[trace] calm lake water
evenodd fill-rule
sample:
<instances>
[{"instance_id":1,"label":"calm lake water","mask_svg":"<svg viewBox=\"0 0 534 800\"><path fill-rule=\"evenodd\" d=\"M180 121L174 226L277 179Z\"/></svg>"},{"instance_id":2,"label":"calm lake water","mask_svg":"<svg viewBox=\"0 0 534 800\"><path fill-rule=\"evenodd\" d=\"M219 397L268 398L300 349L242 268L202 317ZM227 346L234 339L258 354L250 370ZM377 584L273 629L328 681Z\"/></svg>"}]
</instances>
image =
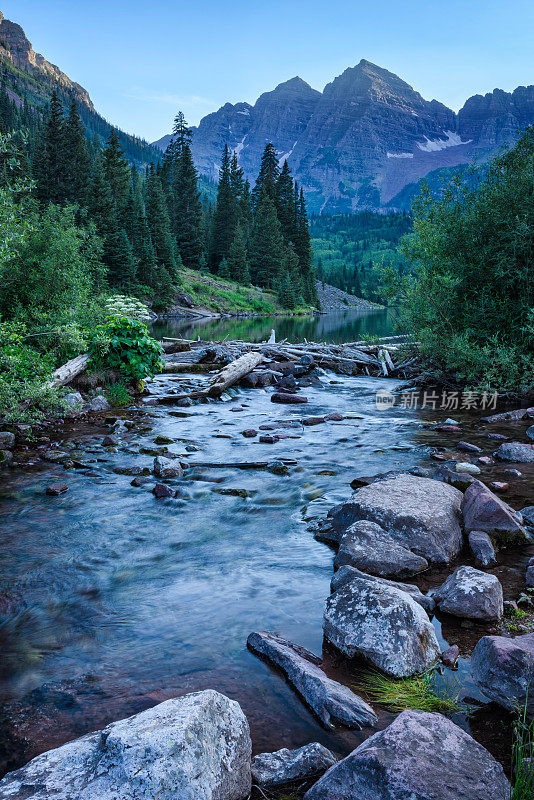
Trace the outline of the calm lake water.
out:
<instances>
[{"instance_id":1,"label":"calm lake water","mask_svg":"<svg viewBox=\"0 0 534 800\"><path fill-rule=\"evenodd\" d=\"M395 381L324 374L323 386L304 389L309 401L305 410L272 404L267 390L238 390L221 401L175 410L155 406L124 414L137 420L135 428L121 434L119 447L108 449L101 445L106 426L80 428L56 444L80 465L68 470L48 462L32 470L5 472L0 499L0 598L2 666L0 696L4 703L1 734L7 765L12 769L37 753L171 697L211 687L239 701L250 722L255 752L319 741L345 755L374 730L325 732L278 673L247 651L246 638L252 630L272 630L320 654L323 648L322 616L332 574L333 550L315 540L306 523L350 496L350 481L359 476L431 464L431 451L440 440L415 410L375 408L376 390L395 388ZM151 468L158 435L173 439L168 449L193 466L176 484L183 494L182 499L156 500L149 484L134 489L131 477L114 471L132 467ZM194 466L203 462L228 463L269 460L287 457L296 461L288 476L276 476L265 470ZM358 684L359 669L325 650L327 672L351 685ZM434 624L442 645L459 640L463 655L469 647L461 637L480 635L435 618ZM241 430L271 424L286 437L273 446L242 437ZM446 671L444 681L462 680L462 693L481 697L470 681L466 656L457 674ZM344 421L303 428L301 416L323 415L335 410L347 415ZM70 491L56 498L45 496L45 487L54 480L67 481ZM177 383L162 376L153 383L154 392L164 392ZM489 452L490 440L475 437L476 428L466 434ZM247 498L221 494L221 490L246 489ZM389 723L393 716L381 710L379 728ZM516 574L522 575L517 555L511 555ZM328 318L315 320L325 335ZM350 339L362 335L351 326ZM515 507L521 507L519 498L510 498ZM496 465L493 479L502 479ZM439 585L445 575L432 577Z\"/></svg>"},{"instance_id":2,"label":"calm lake water","mask_svg":"<svg viewBox=\"0 0 534 800\"><path fill-rule=\"evenodd\" d=\"M321 315L313 315L302 317L273 317L208 320L189 320L181 318L170 319L153 325L154 335L161 337L165 336L212 340L234 339L256 342L267 340L272 329L275 330L277 342L287 338L290 342L315 341L325 341L331 343L340 343L360 340L367 335L380 336L388 336L397 333L398 310L394 309L385 309L366 311L349 309Z\"/></svg>"}]
</instances>

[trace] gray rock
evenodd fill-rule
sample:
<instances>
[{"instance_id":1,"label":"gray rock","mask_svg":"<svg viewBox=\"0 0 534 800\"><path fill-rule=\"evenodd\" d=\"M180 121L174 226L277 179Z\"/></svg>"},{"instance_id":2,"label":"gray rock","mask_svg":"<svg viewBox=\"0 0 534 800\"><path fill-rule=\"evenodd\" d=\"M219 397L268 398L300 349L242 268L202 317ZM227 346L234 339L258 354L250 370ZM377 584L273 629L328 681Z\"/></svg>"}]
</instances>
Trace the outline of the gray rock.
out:
<instances>
[{"instance_id":1,"label":"gray rock","mask_svg":"<svg viewBox=\"0 0 534 800\"><path fill-rule=\"evenodd\" d=\"M65 395L62 399L63 402L69 409L74 410L83 406L84 400L80 392L71 392Z\"/></svg>"},{"instance_id":2,"label":"gray rock","mask_svg":"<svg viewBox=\"0 0 534 800\"><path fill-rule=\"evenodd\" d=\"M435 600L429 595L424 595L416 585L388 580L384 578L367 575L355 568L347 565L340 568L334 575L330 583L331 592L335 591L343 585L350 582L353 577L364 578L391 586L409 594L417 603L423 607L428 614L433 613L435 606Z\"/></svg>"},{"instance_id":3,"label":"gray rock","mask_svg":"<svg viewBox=\"0 0 534 800\"><path fill-rule=\"evenodd\" d=\"M495 566L497 562L494 547L490 537L485 531L471 530L468 535L469 546L475 558L475 562L478 567L491 567Z\"/></svg>"},{"instance_id":4,"label":"gray rock","mask_svg":"<svg viewBox=\"0 0 534 800\"><path fill-rule=\"evenodd\" d=\"M0 465L4 467L8 466L13 460L13 453L8 450L0 449Z\"/></svg>"},{"instance_id":5,"label":"gray rock","mask_svg":"<svg viewBox=\"0 0 534 800\"><path fill-rule=\"evenodd\" d=\"M349 658L359 656L388 674L401 677L405 677L425 671L438 658L440 651L435 632L425 611L409 594L385 582L363 576L352 576L350 581L343 584L327 599L324 617L324 635L329 641Z\"/></svg>"},{"instance_id":6,"label":"gray rock","mask_svg":"<svg viewBox=\"0 0 534 800\"><path fill-rule=\"evenodd\" d=\"M509 800L510 786L501 766L486 749L450 720L440 714L420 711L403 711L389 727L367 739L347 757L331 768L306 794L304 800Z\"/></svg>"},{"instance_id":7,"label":"gray rock","mask_svg":"<svg viewBox=\"0 0 534 800\"><path fill-rule=\"evenodd\" d=\"M347 687L329 678L317 665L321 660L312 653L272 633L266 632L254 632L248 636L247 645L251 651L279 667L289 682L319 719L328 728L333 728L332 719L337 720L348 727L359 729L365 726L371 726L378 720L371 707Z\"/></svg>"},{"instance_id":8,"label":"gray rock","mask_svg":"<svg viewBox=\"0 0 534 800\"><path fill-rule=\"evenodd\" d=\"M308 780L316 776L322 775L327 769L337 763L337 758L325 747L319 743L315 742L294 750L284 748L273 753L263 753L255 756L252 760L252 777L255 784L273 787L299 780Z\"/></svg>"},{"instance_id":9,"label":"gray rock","mask_svg":"<svg viewBox=\"0 0 534 800\"><path fill-rule=\"evenodd\" d=\"M534 440L534 425L532 425L525 432L527 437L533 440Z\"/></svg>"},{"instance_id":10,"label":"gray rock","mask_svg":"<svg viewBox=\"0 0 534 800\"><path fill-rule=\"evenodd\" d=\"M102 446L107 447L113 447L118 445L119 443L119 439L117 435L111 434L112 435L107 435L103 438L102 442Z\"/></svg>"},{"instance_id":11,"label":"gray rock","mask_svg":"<svg viewBox=\"0 0 534 800\"><path fill-rule=\"evenodd\" d=\"M457 669L457 663L460 653L459 646L455 644L448 648L448 649L441 653L441 660L443 664L447 667L451 669Z\"/></svg>"},{"instance_id":12,"label":"gray rock","mask_svg":"<svg viewBox=\"0 0 534 800\"><path fill-rule=\"evenodd\" d=\"M428 562L423 558L414 554L409 550L403 547L376 523L362 520L350 526L341 538L339 550L334 562L335 569L345 565L353 566L367 573L384 577L393 577L406 578L421 572L428 568Z\"/></svg>"},{"instance_id":13,"label":"gray rock","mask_svg":"<svg viewBox=\"0 0 534 800\"><path fill-rule=\"evenodd\" d=\"M112 407L105 397L101 395L99 395L94 398L85 404L83 408L87 411L101 411L108 410Z\"/></svg>"},{"instance_id":14,"label":"gray rock","mask_svg":"<svg viewBox=\"0 0 534 800\"><path fill-rule=\"evenodd\" d=\"M148 710L109 725L103 730L92 733L36 757L24 767L5 776L0 783L0 800L74 800L153 800L242 800L248 796L251 786L250 758L251 744L248 722L238 704L213 690L207 690L164 702Z\"/></svg>"},{"instance_id":15,"label":"gray rock","mask_svg":"<svg viewBox=\"0 0 534 800\"><path fill-rule=\"evenodd\" d=\"M466 532L477 531L485 532L501 543L506 544L525 540L526 536L525 530L514 515L508 505L479 481L475 481L465 492L461 505L461 510L464 522L464 528Z\"/></svg>"},{"instance_id":16,"label":"gray rock","mask_svg":"<svg viewBox=\"0 0 534 800\"><path fill-rule=\"evenodd\" d=\"M503 613L503 594L502 587L497 577L468 566L462 566L455 570L435 592L433 596L438 608L442 611L461 618L489 621L499 620Z\"/></svg>"},{"instance_id":17,"label":"gray rock","mask_svg":"<svg viewBox=\"0 0 534 800\"><path fill-rule=\"evenodd\" d=\"M183 469L179 461L170 459L163 456L158 456L154 459L153 470L157 478L166 479L183 476Z\"/></svg>"},{"instance_id":18,"label":"gray rock","mask_svg":"<svg viewBox=\"0 0 534 800\"><path fill-rule=\"evenodd\" d=\"M456 472L462 473L466 473L472 475L478 475L481 473L481 469L477 466L469 462L459 462L455 464L455 468Z\"/></svg>"},{"instance_id":19,"label":"gray rock","mask_svg":"<svg viewBox=\"0 0 534 800\"><path fill-rule=\"evenodd\" d=\"M501 706L513 712L518 707L523 708L528 699L528 715L534 718L534 632L512 638L500 636L484 636L478 641L471 658L471 670L473 678L484 694Z\"/></svg>"},{"instance_id":20,"label":"gray rock","mask_svg":"<svg viewBox=\"0 0 534 800\"><path fill-rule=\"evenodd\" d=\"M460 550L462 543L462 533L459 522L459 512L462 495L457 489L440 481L403 473L396 475L389 475L357 490L352 496L332 517L333 528L344 531L356 521L367 520L377 523L402 546L433 563L439 564L448 563Z\"/></svg>"},{"instance_id":21,"label":"gray rock","mask_svg":"<svg viewBox=\"0 0 534 800\"><path fill-rule=\"evenodd\" d=\"M15 436L13 433L6 431L2 431L0 434L0 449L9 450L13 448L15 444Z\"/></svg>"},{"instance_id":22,"label":"gray rock","mask_svg":"<svg viewBox=\"0 0 534 800\"><path fill-rule=\"evenodd\" d=\"M534 444L527 444L516 442L506 442L501 444L494 455L498 460L513 463L521 463L534 462Z\"/></svg>"},{"instance_id":23,"label":"gray rock","mask_svg":"<svg viewBox=\"0 0 534 800\"><path fill-rule=\"evenodd\" d=\"M525 525L529 527L534 527L534 506L529 506L521 509L521 514Z\"/></svg>"},{"instance_id":24,"label":"gray rock","mask_svg":"<svg viewBox=\"0 0 534 800\"><path fill-rule=\"evenodd\" d=\"M481 421L492 424L498 422L515 421L520 420L527 416L532 409L517 409L511 411L499 413L497 414L482 418Z\"/></svg>"},{"instance_id":25,"label":"gray rock","mask_svg":"<svg viewBox=\"0 0 534 800\"><path fill-rule=\"evenodd\" d=\"M465 452L478 453L482 452L482 448L478 446L468 442L464 441L459 441L457 444L457 448L462 451Z\"/></svg>"},{"instance_id":26,"label":"gray rock","mask_svg":"<svg viewBox=\"0 0 534 800\"><path fill-rule=\"evenodd\" d=\"M527 567L525 579L527 588L534 588L534 564L531 564Z\"/></svg>"}]
</instances>

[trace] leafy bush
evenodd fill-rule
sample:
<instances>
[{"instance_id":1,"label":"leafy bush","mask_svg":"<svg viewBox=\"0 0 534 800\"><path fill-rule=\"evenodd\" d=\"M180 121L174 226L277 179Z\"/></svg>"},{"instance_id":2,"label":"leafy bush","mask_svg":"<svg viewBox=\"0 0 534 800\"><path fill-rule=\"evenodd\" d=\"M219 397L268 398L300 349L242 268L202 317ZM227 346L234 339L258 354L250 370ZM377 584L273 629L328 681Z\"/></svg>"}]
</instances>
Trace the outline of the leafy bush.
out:
<instances>
[{"instance_id":1,"label":"leafy bush","mask_svg":"<svg viewBox=\"0 0 534 800\"><path fill-rule=\"evenodd\" d=\"M131 319L137 319L145 322L150 320L150 314L147 305L138 299L124 295L116 295L106 298L104 304L105 311L108 317L118 316L127 317Z\"/></svg>"},{"instance_id":2,"label":"leafy bush","mask_svg":"<svg viewBox=\"0 0 534 800\"><path fill-rule=\"evenodd\" d=\"M416 275L404 284L403 300L407 310L405 321L422 344L423 355L438 368L455 372L459 379L472 386L487 389L524 389L531 385L534 365L534 185L534 128L528 128L513 148L504 151L486 165L470 167L454 176L443 188L441 196L437 199L425 188L413 205L414 223L413 232L404 239L403 250L417 268Z\"/></svg>"},{"instance_id":3,"label":"leafy bush","mask_svg":"<svg viewBox=\"0 0 534 800\"><path fill-rule=\"evenodd\" d=\"M44 409L57 402L57 393L45 384L53 368L52 358L42 354L26 344L24 327L10 323L0 323L0 417L3 422L20 421L20 420L35 421L42 418Z\"/></svg>"},{"instance_id":4,"label":"leafy bush","mask_svg":"<svg viewBox=\"0 0 534 800\"><path fill-rule=\"evenodd\" d=\"M133 399L125 384L121 382L108 385L104 390L104 395L112 407L117 408L123 408L128 406L132 403Z\"/></svg>"},{"instance_id":5,"label":"leafy bush","mask_svg":"<svg viewBox=\"0 0 534 800\"><path fill-rule=\"evenodd\" d=\"M111 369L118 369L127 380L142 380L147 377L156 374L161 367L161 359L162 349L160 344L151 337L145 324L138 320L116 316L109 321L97 327L90 349L91 360L95 366Z\"/></svg>"}]
</instances>

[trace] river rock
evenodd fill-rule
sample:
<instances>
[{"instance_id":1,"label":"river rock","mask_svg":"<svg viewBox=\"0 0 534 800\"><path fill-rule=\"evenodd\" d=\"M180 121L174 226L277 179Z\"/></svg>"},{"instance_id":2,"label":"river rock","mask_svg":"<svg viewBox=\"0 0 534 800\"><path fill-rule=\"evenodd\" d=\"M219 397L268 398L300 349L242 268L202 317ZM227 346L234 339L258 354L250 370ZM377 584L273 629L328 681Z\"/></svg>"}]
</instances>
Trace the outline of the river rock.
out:
<instances>
[{"instance_id":1,"label":"river rock","mask_svg":"<svg viewBox=\"0 0 534 800\"><path fill-rule=\"evenodd\" d=\"M501 444L494 455L500 461L516 463L521 463L534 462L534 444L528 444L517 442L506 442Z\"/></svg>"},{"instance_id":2,"label":"river rock","mask_svg":"<svg viewBox=\"0 0 534 800\"><path fill-rule=\"evenodd\" d=\"M528 712L530 717L534 719L534 632L512 638L501 636L484 636L478 642L471 656L471 671L474 680L486 696L504 708L514 712L518 706L523 709L528 697Z\"/></svg>"},{"instance_id":3,"label":"river rock","mask_svg":"<svg viewBox=\"0 0 534 800\"><path fill-rule=\"evenodd\" d=\"M251 651L277 666L309 707L316 715L326 728L333 729L332 720L337 720L347 727L359 729L365 726L371 726L378 720L371 707L347 687L329 678L319 667L320 659L311 652L280 637L273 633L265 632L254 632L248 636L247 645Z\"/></svg>"},{"instance_id":4,"label":"river rock","mask_svg":"<svg viewBox=\"0 0 534 800\"><path fill-rule=\"evenodd\" d=\"M69 488L67 484L59 482L56 482L51 484L46 487L46 494L50 496L58 496L62 494L67 492Z\"/></svg>"},{"instance_id":5,"label":"river rock","mask_svg":"<svg viewBox=\"0 0 534 800\"><path fill-rule=\"evenodd\" d=\"M469 545L475 558L475 562L478 567L493 567L497 564L494 546L487 532L474 530L469 532L468 537Z\"/></svg>"},{"instance_id":6,"label":"river rock","mask_svg":"<svg viewBox=\"0 0 534 800\"><path fill-rule=\"evenodd\" d=\"M466 452L477 453L482 452L482 448L479 447L471 443L464 441L459 441L457 444L457 448L462 451Z\"/></svg>"},{"instance_id":7,"label":"river rock","mask_svg":"<svg viewBox=\"0 0 534 800\"><path fill-rule=\"evenodd\" d=\"M148 710L109 725L103 730L92 733L36 757L21 769L7 774L0 783L0 800L74 800L153 800L244 800L251 790L251 742L248 723L239 705L216 691L208 690L166 701Z\"/></svg>"},{"instance_id":8,"label":"river rock","mask_svg":"<svg viewBox=\"0 0 534 800\"><path fill-rule=\"evenodd\" d=\"M527 567L525 578L526 586L528 588L534 588L534 559L531 559Z\"/></svg>"},{"instance_id":9,"label":"river rock","mask_svg":"<svg viewBox=\"0 0 534 800\"><path fill-rule=\"evenodd\" d=\"M247 429L243 431L242 432L242 436L246 438L253 438L257 436L258 432L254 429Z\"/></svg>"},{"instance_id":10,"label":"river rock","mask_svg":"<svg viewBox=\"0 0 534 800\"><path fill-rule=\"evenodd\" d=\"M252 760L252 777L254 782L260 786L273 787L299 780L308 780L323 773L337 762L337 758L325 747L318 742L314 742L294 750L284 748L276 752L258 754Z\"/></svg>"},{"instance_id":11,"label":"river rock","mask_svg":"<svg viewBox=\"0 0 534 800\"><path fill-rule=\"evenodd\" d=\"M433 563L440 564L448 563L460 551L462 543L462 533L459 520L459 512L462 496L460 491L441 481L403 473L385 476L359 489L352 495L351 500L336 511L332 518L333 528L344 532L354 522L364 519L377 523L403 547Z\"/></svg>"},{"instance_id":12,"label":"river rock","mask_svg":"<svg viewBox=\"0 0 534 800\"><path fill-rule=\"evenodd\" d=\"M102 446L107 447L111 447L116 446L119 444L119 440L118 436L114 435L107 435L103 438L102 442Z\"/></svg>"},{"instance_id":13,"label":"river rock","mask_svg":"<svg viewBox=\"0 0 534 800\"><path fill-rule=\"evenodd\" d=\"M339 550L334 562L335 569L344 565L350 565L370 574L385 577L396 577L403 578L410 577L428 568L428 562L423 558L416 555L401 545L381 527L377 523L364 520L352 524L341 537Z\"/></svg>"},{"instance_id":14,"label":"river rock","mask_svg":"<svg viewBox=\"0 0 534 800\"><path fill-rule=\"evenodd\" d=\"M289 394L278 392L276 392L271 395L271 402L275 403L284 404L298 404L307 403L308 399L304 396L293 394Z\"/></svg>"},{"instance_id":15,"label":"river rock","mask_svg":"<svg viewBox=\"0 0 534 800\"><path fill-rule=\"evenodd\" d=\"M9 450L13 448L15 444L15 435L11 432L6 431L2 431L0 434L0 449Z\"/></svg>"},{"instance_id":16,"label":"river rock","mask_svg":"<svg viewBox=\"0 0 534 800\"><path fill-rule=\"evenodd\" d=\"M353 577L366 578L371 581L376 581L393 587L408 594L429 614L433 613L435 606L435 600L429 595L424 595L416 585L388 580L380 577L368 575L353 567L349 566L342 566L333 576L330 586L331 592L334 592L344 584L350 582Z\"/></svg>"},{"instance_id":17,"label":"river rock","mask_svg":"<svg viewBox=\"0 0 534 800\"><path fill-rule=\"evenodd\" d=\"M331 412L325 416L325 420L328 421L341 421L345 418L344 417L341 413L337 412Z\"/></svg>"},{"instance_id":18,"label":"river rock","mask_svg":"<svg viewBox=\"0 0 534 800\"><path fill-rule=\"evenodd\" d=\"M468 566L461 566L435 591L433 596L438 608L442 611L461 618L489 621L499 620L503 613L503 594L502 587L497 577Z\"/></svg>"},{"instance_id":19,"label":"river rock","mask_svg":"<svg viewBox=\"0 0 534 800\"><path fill-rule=\"evenodd\" d=\"M441 653L434 629L425 611L410 595L382 581L370 580L366 577L353 576L349 582L343 584L327 599L324 617L324 636L336 647L349 658L359 656L388 674L400 677L406 677L423 672L431 666Z\"/></svg>"},{"instance_id":20,"label":"river rock","mask_svg":"<svg viewBox=\"0 0 534 800\"><path fill-rule=\"evenodd\" d=\"M534 506L529 506L521 509L521 514L524 522L526 526L530 527L534 527Z\"/></svg>"},{"instance_id":21,"label":"river rock","mask_svg":"<svg viewBox=\"0 0 534 800\"><path fill-rule=\"evenodd\" d=\"M526 535L525 530L515 517L511 509L487 487L479 481L475 481L465 492L461 505L461 510L463 518L465 531L468 533L472 531L481 531L485 532L503 544L525 541Z\"/></svg>"},{"instance_id":22,"label":"river rock","mask_svg":"<svg viewBox=\"0 0 534 800\"><path fill-rule=\"evenodd\" d=\"M532 425L525 431L526 435L529 439L534 440L534 425Z\"/></svg>"},{"instance_id":23,"label":"river rock","mask_svg":"<svg viewBox=\"0 0 534 800\"><path fill-rule=\"evenodd\" d=\"M496 414L487 417L483 417L481 421L492 424L493 423L522 420L526 416L531 414L532 409L518 409Z\"/></svg>"},{"instance_id":24,"label":"river rock","mask_svg":"<svg viewBox=\"0 0 534 800\"><path fill-rule=\"evenodd\" d=\"M390 726L367 739L347 757L331 768L305 795L304 800L507 800L510 796L510 786L501 766L486 749L450 720L440 714L420 711L403 711Z\"/></svg>"},{"instance_id":25,"label":"river rock","mask_svg":"<svg viewBox=\"0 0 534 800\"><path fill-rule=\"evenodd\" d=\"M167 485L163 483L157 482L153 488L152 492L157 499L162 499L166 498L175 497L176 493L174 489Z\"/></svg>"},{"instance_id":26,"label":"river rock","mask_svg":"<svg viewBox=\"0 0 534 800\"><path fill-rule=\"evenodd\" d=\"M316 417L311 417L302 419L301 421L303 426L313 426L324 423L325 421L325 417L315 416Z\"/></svg>"},{"instance_id":27,"label":"river rock","mask_svg":"<svg viewBox=\"0 0 534 800\"><path fill-rule=\"evenodd\" d=\"M61 398L62 402L68 409L73 410L83 407L84 400L80 392L74 391L75 392L70 392Z\"/></svg>"},{"instance_id":28,"label":"river rock","mask_svg":"<svg viewBox=\"0 0 534 800\"><path fill-rule=\"evenodd\" d=\"M94 412L109 410L111 406L107 399L103 395L99 395L94 398L86 403L83 407L85 411L96 411Z\"/></svg>"},{"instance_id":29,"label":"river rock","mask_svg":"<svg viewBox=\"0 0 534 800\"><path fill-rule=\"evenodd\" d=\"M468 473L470 475L477 475L481 473L481 471L479 467L469 462L459 462L455 464L455 471L460 472Z\"/></svg>"},{"instance_id":30,"label":"river rock","mask_svg":"<svg viewBox=\"0 0 534 800\"><path fill-rule=\"evenodd\" d=\"M457 662L460 654L459 645L454 644L445 651L441 653L441 660L444 665L450 669L457 669Z\"/></svg>"},{"instance_id":31,"label":"river rock","mask_svg":"<svg viewBox=\"0 0 534 800\"><path fill-rule=\"evenodd\" d=\"M179 461L170 459L163 456L157 456L154 460L153 471L157 478L168 479L183 476L183 469Z\"/></svg>"}]
</instances>

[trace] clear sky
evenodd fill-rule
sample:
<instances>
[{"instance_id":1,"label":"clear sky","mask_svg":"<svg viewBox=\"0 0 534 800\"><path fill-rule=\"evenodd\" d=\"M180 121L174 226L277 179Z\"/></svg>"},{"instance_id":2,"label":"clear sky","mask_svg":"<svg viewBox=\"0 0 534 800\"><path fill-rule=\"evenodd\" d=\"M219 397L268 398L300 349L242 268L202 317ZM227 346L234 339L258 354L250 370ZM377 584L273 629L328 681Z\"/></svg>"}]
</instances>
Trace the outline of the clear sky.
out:
<instances>
[{"instance_id":1,"label":"clear sky","mask_svg":"<svg viewBox=\"0 0 534 800\"><path fill-rule=\"evenodd\" d=\"M169 132L175 112L181 107L191 125L226 102L253 101L263 92L298 74L318 90L344 70L365 58L400 75L427 99L435 98L457 110L469 95L534 83L534 0L364 0L234 0L225 3L220 0L90 0L0 0L0 9L6 17L22 25L34 48L88 90L98 111L124 130L153 140Z\"/></svg>"}]
</instances>

